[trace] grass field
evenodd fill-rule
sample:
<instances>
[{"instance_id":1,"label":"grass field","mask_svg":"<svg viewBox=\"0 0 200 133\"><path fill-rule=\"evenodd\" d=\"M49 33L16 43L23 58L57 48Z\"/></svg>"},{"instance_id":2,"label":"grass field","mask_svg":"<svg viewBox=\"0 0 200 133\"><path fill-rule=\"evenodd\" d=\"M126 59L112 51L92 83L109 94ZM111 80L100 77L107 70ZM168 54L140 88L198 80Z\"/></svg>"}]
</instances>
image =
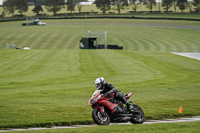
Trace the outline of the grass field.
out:
<instances>
[{"instance_id":1,"label":"grass field","mask_svg":"<svg viewBox=\"0 0 200 133\"><path fill-rule=\"evenodd\" d=\"M44 20L48 25L40 27L38 26L34 27L30 26L21 27L22 22L15 22L1 23L0 44L1 44L0 48L4 48L6 43L14 43L20 47L28 46L34 49L79 49L79 41L82 36L87 36L87 30L96 31L108 31L108 44L116 44L123 45L125 50L138 51L144 51L179 52L200 52L199 40L199 28L200 22L175 21L153 20L148 20L144 21L140 20L124 19L82 19L78 20Z\"/></svg>"},{"instance_id":2,"label":"grass field","mask_svg":"<svg viewBox=\"0 0 200 133\"><path fill-rule=\"evenodd\" d=\"M176 133L186 133L190 132L191 133L195 133L199 132L200 128L199 127L200 122L190 122L186 123L171 123L163 124L165 123L146 125L115 125L90 127L79 128L71 129L54 129L35 131L21 131L19 132L26 133L67 133L72 133L76 132L85 133L94 133L92 132L99 133L105 133L103 132L116 133L122 132L131 133L153 133L157 132L162 133L167 133L171 132Z\"/></svg>"},{"instance_id":3,"label":"grass field","mask_svg":"<svg viewBox=\"0 0 200 133\"><path fill-rule=\"evenodd\" d=\"M13 127L40 126L59 125L92 123L91 108L87 103L93 92L95 90L94 81L98 76L104 76L107 81L112 83L120 90L124 93L133 92L132 100L143 109L147 118L158 119L170 117L200 115L200 100L199 96L200 92L200 61L172 54L169 52L200 52L200 29L199 31L200 22L186 21L137 20L119 19L84 19L80 20L45 20L47 26L35 26L21 27L22 21L14 22L6 22L0 23L1 30L0 35L0 119L0 128ZM86 36L87 30L98 31L108 31L108 44L116 44L124 46L124 50L79 50L79 41L82 36ZM29 46L32 50L25 50L5 49L5 42L10 43L14 43L19 47ZM178 115L178 108L183 105L183 113Z\"/></svg>"}]
</instances>

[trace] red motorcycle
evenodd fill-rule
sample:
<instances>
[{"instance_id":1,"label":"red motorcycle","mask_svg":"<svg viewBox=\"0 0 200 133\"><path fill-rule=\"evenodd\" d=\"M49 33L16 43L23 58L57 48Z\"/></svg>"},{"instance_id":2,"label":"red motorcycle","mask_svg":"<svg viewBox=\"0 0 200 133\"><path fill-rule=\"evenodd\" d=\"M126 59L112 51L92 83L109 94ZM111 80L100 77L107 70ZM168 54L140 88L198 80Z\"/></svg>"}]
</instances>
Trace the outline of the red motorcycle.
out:
<instances>
[{"instance_id":1,"label":"red motorcycle","mask_svg":"<svg viewBox=\"0 0 200 133\"><path fill-rule=\"evenodd\" d=\"M131 109L128 110L126 106L125 108L123 104L121 101L114 99L114 93L107 97L100 93L102 91L100 90L96 90L93 94L91 99L89 100L89 104L91 105L93 109L92 113L92 117L94 121L97 125L108 125L111 123L116 123L129 122L129 121L134 124L141 124L144 122L145 118L144 113L140 107L134 104L131 104ZM132 95L132 93L129 93L125 95L123 96L128 100ZM129 103L133 103L132 101Z\"/></svg>"}]
</instances>

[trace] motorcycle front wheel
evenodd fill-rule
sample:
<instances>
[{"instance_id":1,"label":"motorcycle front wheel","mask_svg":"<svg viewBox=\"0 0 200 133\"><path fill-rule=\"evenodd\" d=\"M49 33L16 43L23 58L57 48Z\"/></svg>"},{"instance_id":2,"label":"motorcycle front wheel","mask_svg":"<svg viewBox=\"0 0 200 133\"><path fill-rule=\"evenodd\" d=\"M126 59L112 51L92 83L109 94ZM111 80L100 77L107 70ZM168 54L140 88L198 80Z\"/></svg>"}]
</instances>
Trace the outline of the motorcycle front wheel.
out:
<instances>
[{"instance_id":1,"label":"motorcycle front wheel","mask_svg":"<svg viewBox=\"0 0 200 133\"><path fill-rule=\"evenodd\" d=\"M132 104L132 116L130 122L133 124L142 124L144 122L145 118L144 112L143 111L139 106Z\"/></svg>"},{"instance_id":2,"label":"motorcycle front wheel","mask_svg":"<svg viewBox=\"0 0 200 133\"><path fill-rule=\"evenodd\" d=\"M101 113L99 108L94 108L92 112L92 117L94 121L97 125L109 125L110 123L110 117L106 111L105 111L102 113Z\"/></svg>"}]
</instances>

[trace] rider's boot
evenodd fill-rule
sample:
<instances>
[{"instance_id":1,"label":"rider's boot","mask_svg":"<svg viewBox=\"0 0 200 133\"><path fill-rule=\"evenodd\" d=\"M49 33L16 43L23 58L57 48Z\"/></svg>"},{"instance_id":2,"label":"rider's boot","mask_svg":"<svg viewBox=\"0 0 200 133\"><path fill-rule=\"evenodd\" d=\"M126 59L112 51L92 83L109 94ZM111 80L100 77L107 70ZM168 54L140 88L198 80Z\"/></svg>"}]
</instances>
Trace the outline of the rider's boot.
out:
<instances>
[{"instance_id":1,"label":"rider's boot","mask_svg":"<svg viewBox=\"0 0 200 133\"><path fill-rule=\"evenodd\" d=\"M115 94L116 98L123 102L125 104L126 104L128 111L130 111L132 107L130 103L129 103L121 92L116 92Z\"/></svg>"},{"instance_id":2,"label":"rider's boot","mask_svg":"<svg viewBox=\"0 0 200 133\"><path fill-rule=\"evenodd\" d=\"M124 98L126 97L121 97L121 101L125 104L126 104L128 111L131 111L132 107L130 103Z\"/></svg>"}]
</instances>

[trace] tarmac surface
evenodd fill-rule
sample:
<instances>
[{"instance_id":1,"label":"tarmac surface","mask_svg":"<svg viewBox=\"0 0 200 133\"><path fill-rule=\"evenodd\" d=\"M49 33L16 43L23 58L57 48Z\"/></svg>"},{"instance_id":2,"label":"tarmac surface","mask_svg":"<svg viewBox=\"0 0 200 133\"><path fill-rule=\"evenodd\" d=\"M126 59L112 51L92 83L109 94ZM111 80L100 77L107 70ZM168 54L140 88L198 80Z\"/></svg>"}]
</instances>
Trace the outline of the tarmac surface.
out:
<instances>
[{"instance_id":1,"label":"tarmac surface","mask_svg":"<svg viewBox=\"0 0 200 133\"><path fill-rule=\"evenodd\" d=\"M97 126L96 124L93 124L89 125L79 125L63 126L54 126L50 128L36 128L20 129L14 129L0 130L0 132L8 132L23 131L37 130L52 129L61 129L76 128L88 127L92 127ZM142 124L149 124L164 123L168 123L183 122L187 122L200 121L200 116L192 116L194 117L183 118L173 119L157 120L148 120ZM109 125L132 125L132 123L112 123Z\"/></svg>"},{"instance_id":2,"label":"tarmac surface","mask_svg":"<svg viewBox=\"0 0 200 133\"><path fill-rule=\"evenodd\" d=\"M200 60L200 53L179 53L173 52L171 53L176 54L181 56L185 56L186 57L195 59Z\"/></svg>"}]
</instances>

